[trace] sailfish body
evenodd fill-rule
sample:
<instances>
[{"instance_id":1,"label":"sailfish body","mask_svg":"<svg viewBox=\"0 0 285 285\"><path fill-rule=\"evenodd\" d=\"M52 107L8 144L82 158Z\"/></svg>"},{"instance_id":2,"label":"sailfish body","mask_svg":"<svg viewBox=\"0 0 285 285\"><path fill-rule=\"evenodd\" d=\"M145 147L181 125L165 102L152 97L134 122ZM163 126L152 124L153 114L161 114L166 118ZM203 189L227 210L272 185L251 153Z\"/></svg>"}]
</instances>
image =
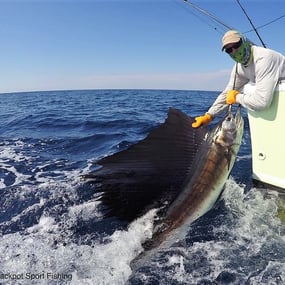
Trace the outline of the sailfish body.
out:
<instances>
[{"instance_id":1,"label":"sailfish body","mask_svg":"<svg viewBox=\"0 0 285 285\"><path fill-rule=\"evenodd\" d=\"M223 190L224 185L230 173L240 146L243 133L244 123L239 106L235 118L230 111L223 120L214 128L206 134L205 138L199 148L192 167L192 175L187 178L178 197L173 202L168 209L165 216L163 230L155 234L156 238L155 244L160 243L175 229L179 229L183 226L190 224L211 209Z\"/></svg>"},{"instance_id":2,"label":"sailfish body","mask_svg":"<svg viewBox=\"0 0 285 285\"><path fill-rule=\"evenodd\" d=\"M162 226L154 233L152 247L161 244L175 231L190 224L209 210L214 204L220 195L234 163L241 142L243 131L243 121L239 107L234 117L230 109L227 115L212 129L204 127L197 129L192 129L193 118L176 109L170 108L166 121L152 132L143 140L123 151L97 161L101 168L85 176L85 178L96 183L98 190L102 192L101 200L108 210L108 215L114 215L124 220L131 221L145 213L149 209L167 204L160 213L160 222Z\"/></svg>"}]
</instances>

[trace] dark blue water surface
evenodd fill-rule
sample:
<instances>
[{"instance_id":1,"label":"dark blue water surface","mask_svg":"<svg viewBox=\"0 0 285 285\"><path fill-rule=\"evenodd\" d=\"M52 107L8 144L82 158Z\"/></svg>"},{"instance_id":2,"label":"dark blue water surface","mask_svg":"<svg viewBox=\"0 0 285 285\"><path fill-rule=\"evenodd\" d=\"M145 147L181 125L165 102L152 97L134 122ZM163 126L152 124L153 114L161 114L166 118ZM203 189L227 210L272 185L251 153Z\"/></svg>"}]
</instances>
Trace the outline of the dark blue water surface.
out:
<instances>
[{"instance_id":1,"label":"dark blue water surface","mask_svg":"<svg viewBox=\"0 0 285 285\"><path fill-rule=\"evenodd\" d=\"M155 127L164 121L169 107L175 107L192 116L203 114L217 96L218 92L149 90L88 90L84 91L62 91L1 94L0 119L0 284L199 284L285 284L285 249L284 226L278 217L279 197L273 194L265 198L262 192L251 187L251 154L249 130L245 111L246 126L241 148L231 176L227 181L224 193L213 209L200 219L191 225L185 237L171 248L159 251L148 261L134 271L130 267L131 260L137 256L142 249L142 243L151 235L154 216L152 211L131 224L128 228L113 218L103 218L98 194L95 189L84 184L80 176L93 170L97 159L121 150L142 139Z\"/></svg>"}]
</instances>

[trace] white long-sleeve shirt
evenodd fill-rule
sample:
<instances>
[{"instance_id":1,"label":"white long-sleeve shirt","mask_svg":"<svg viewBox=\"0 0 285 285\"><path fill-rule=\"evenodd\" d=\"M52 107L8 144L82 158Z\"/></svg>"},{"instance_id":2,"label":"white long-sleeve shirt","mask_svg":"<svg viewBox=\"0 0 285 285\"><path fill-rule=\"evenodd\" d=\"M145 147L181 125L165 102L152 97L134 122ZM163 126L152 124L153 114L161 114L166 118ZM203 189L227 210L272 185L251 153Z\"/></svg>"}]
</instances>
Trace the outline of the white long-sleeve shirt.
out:
<instances>
[{"instance_id":1,"label":"white long-sleeve shirt","mask_svg":"<svg viewBox=\"0 0 285 285\"><path fill-rule=\"evenodd\" d=\"M236 90L241 91L244 85L250 82L255 83L256 88L254 94L247 94L241 93L236 96L236 101L246 108L255 111L263 110L270 106L271 102L272 102L274 90L278 82L281 78L285 78L285 56L273 50L256 46L252 46L253 58L252 62L246 67L239 63L234 66L232 70L230 80L224 91L221 92L207 112L213 117L217 116L227 108L226 99L226 95L229 90Z\"/></svg>"}]
</instances>

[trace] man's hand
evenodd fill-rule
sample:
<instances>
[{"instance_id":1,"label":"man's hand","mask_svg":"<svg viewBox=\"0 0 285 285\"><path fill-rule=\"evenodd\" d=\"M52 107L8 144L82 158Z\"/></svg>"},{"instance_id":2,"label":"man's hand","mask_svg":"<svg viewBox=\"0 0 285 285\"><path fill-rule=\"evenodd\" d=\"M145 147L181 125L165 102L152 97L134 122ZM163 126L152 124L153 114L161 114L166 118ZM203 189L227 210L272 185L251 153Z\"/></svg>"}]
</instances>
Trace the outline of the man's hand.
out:
<instances>
[{"instance_id":1,"label":"man's hand","mask_svg":"<svg viewBox=\"0 0 285 285\"><path fill-rule=\"evenodd\" d=\"M236 90L231 90L227 92L226 99L226 103L230 105L233 104L237 103L236 102L236 97L240 92Z\"/></svg>"},{"instance_id":2,"label":"man's hand","mask_svg":"<svg viewBox=\"0 0 285 285\"><path fill-rule=\"evenodd\" d=\"M193 128L197 128L201 126L202 125L206 125L212 121L212 116L210 114L206 113L205 115L201 116L195 117L195 122L191 124Z\"/></svg>"}]
</instances>

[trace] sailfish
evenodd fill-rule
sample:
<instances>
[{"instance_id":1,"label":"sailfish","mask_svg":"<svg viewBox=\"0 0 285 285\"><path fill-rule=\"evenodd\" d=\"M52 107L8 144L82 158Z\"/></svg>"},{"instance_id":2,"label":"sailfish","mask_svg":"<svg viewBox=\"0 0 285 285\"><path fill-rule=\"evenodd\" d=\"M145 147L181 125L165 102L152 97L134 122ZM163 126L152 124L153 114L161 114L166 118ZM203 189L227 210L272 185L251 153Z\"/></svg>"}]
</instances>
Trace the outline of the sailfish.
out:
<instances>
[{"instance_id":1,"label":"sailfish","mask_svg":"<svg viewBox=\"0 0 285 285\"><path fill-rule=\"evenodd\" d=\"M101 193L100 199L108 210L107 215L115 216L123 220L130 222L144 214L152 208L158 208L159 221L152 238L152 248L160 245L178 232L186 228L192 223L211 209L219 197L234 164L241 142L244 124L241 112L241 107L239 106L234 117L231 106L223 118L212 128L203 126L197 129L192 128L192 123L196 120L178 109L170 108L165 122L150 132L146 138L124 150L96 161L100 168L83 177L94 183Z\"/></svg>"}]
</instances>

